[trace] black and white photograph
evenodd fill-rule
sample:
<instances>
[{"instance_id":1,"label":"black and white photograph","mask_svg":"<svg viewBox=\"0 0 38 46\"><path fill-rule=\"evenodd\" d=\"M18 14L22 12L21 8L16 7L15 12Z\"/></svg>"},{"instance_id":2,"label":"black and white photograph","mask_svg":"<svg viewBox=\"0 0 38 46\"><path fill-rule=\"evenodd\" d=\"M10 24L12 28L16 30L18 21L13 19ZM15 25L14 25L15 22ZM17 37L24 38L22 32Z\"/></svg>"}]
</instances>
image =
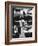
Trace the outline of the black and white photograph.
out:
<instances>
[{"instance_id":1,"label":"black and white photograph","mask_svg":"<svg viewBox=\"0 0 38 46\"><path fill-rule=\"evenodd\" d=\"M12 23L12 35L13 33L12 37L15 38L25 38L32 37L32 11L33 7L23 7L25 8L21 7L15 7L17 8L13 7L12 9L13 13L12 11L13 15L11 18L12 21L11 25Z\"/></svg>"}]
</instances>

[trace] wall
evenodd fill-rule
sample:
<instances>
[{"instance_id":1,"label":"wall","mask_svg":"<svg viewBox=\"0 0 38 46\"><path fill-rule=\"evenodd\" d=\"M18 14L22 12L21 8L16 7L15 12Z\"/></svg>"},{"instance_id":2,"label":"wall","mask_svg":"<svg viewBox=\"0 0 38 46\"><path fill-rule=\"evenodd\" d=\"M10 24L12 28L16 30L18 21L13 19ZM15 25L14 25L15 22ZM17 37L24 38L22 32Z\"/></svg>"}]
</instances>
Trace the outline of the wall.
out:
<instances>
[{"instance_id":1,"label":"wall","mask_svg":"<svg viewBox=\"0 0 38 46\"><path fill-rule=\"evenodd\" d=\"M5 46L5 0L0 0L0 46ZM38 43L30 43L30 44L18 44L18 45L13 45L13 46L38 46ZM13 1L17 1L18 2L19 1L19 2L33 2L33 3L37 3L38 4L38 0L13 0ZM37 15L37 25L38 25L38 15ZM37 14L38 14L38 9L37 9ZM37 35L38 35L38 32L37 32ZM9 46L12 46L12 45L9 45ZM7 1L7 0L6 1ZM10 1L10 0L9 0ZM12 0L11 1L12 1ZM38 5L37 5L38 6ZM37 30L38 30L38 29ZM37 39L38 39L38 38ZM7 46L7 45L6 45Z\"/></svg>"}]
</instances>

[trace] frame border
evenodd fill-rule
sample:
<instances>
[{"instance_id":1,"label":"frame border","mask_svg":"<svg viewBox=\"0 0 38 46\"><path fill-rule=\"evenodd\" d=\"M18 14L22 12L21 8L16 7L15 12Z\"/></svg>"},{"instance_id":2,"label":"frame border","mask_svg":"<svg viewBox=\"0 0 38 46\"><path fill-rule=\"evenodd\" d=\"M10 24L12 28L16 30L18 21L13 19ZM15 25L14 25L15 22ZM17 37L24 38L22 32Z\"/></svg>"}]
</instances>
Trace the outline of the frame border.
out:
<instances>
[{"instance_id":1,"label":"frame border","mask_svg":"<svg viewBox=\"0 0 38 46\"><path fill-rule=\"evenodd\" d=\"M6 1L5 4L5 43L6 45L13 44L18 44L29 43L36 43L37 41L37 4L35 3L30 3L26 2L28 3L22 2L16 2ZM24 5L34 5L35 7L35 40L33 41L24 41L18 42L20 41L16 42L9 42L9 4L17 4L21 5L19 4Z\"/></svg>"}]
</instances>

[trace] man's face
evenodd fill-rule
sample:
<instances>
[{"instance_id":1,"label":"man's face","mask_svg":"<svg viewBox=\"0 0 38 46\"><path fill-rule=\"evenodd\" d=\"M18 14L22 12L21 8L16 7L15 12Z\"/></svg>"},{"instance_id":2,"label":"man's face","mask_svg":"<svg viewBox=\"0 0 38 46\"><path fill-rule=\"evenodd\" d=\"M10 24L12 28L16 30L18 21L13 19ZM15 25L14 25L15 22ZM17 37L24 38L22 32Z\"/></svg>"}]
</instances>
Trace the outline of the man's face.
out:
<instances>
[{"instance_id":1,"label":"man's face","mask_svg":"<svg viewBox=\"0 0 38 46\"><path fill-rule=\"evenodd\" d=\"M20 26L21 27L23 27L23 29L28 31L32 26L32 20L30 19L26 20L22 19L23 20L19 20Z\"/></svg>"},{"instance_id":2,"label":"man's face","mask_svg":"<svg viewBox=\"0 0 38 46\"><path fill-rule=\"evenodd\" d=\"M18 24L18 26L20 26L22 28L23 27L24 30L27 30L27 31L32 28L32 17L31 16L25 16L22 20L22 17L21 18L19 16L20 20L16 21L17 23L16 24ZM20 23L18 24L18 23ZM20 24L20 25L19 25Z\"/></svg>"},{"instance_id":3,"label":"man's face","mask_svg":"<svg viewBox=\"0 0 38 46\"><path fill-rule=\"evenodd\" d=\"M32 28L32 17L31 16L27 16L25 22L25 28L28 30Z\"/></svg>"},{"instance_id":4,"label":"man's face","mask_svg":"<svg viewBox=\"0 0 38 46\"><path fill-rule=\"evenodd\" d=\"M30 20L28 21L26 21L22 22L22 25L23 29L28 31L28 30L32 28L32 21Z\"/></svg>"}]
</instances>

